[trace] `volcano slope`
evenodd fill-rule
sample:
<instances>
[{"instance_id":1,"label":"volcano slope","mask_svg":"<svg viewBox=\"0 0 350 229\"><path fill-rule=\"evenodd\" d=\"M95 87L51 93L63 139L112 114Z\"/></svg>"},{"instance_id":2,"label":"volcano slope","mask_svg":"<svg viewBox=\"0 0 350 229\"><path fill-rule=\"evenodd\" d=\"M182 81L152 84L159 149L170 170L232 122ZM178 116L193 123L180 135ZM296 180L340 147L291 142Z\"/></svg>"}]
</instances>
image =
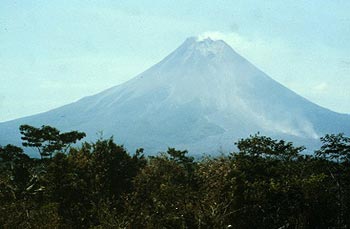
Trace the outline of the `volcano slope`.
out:
<instances>
[{"instance_id":1,"label":"volcano slope","mask_svg":"<svg viewBox=\"0 0 350 229\"><path fill-rule=\"evenodd\" d=\"M129 81L92 96L86 97L78 101L44 113L6 122L0 123L0 144L19 144L20 138L18 128L20 124L27 124L35 126L51 125L63 131L77 130L86 132L88 136L87 140L97 139L96 133L102 131L105 137L113 136L118 143L124 144L131 152L140 147L150 154L165 150L169 147L175 147L179 149L187 149L192 153L207 153L212 154L221 151L227 152L232 150L237 140L259 132L264 135L293 141L298 145L305 145L311 149L317 145L319 137L327 133L350 133L350 115L340 114L321 107L300 96L272 79L236 52L223 41L219 40L188 38L184 43L168 56L158 63Z\"/></svg>"}]
</instances>

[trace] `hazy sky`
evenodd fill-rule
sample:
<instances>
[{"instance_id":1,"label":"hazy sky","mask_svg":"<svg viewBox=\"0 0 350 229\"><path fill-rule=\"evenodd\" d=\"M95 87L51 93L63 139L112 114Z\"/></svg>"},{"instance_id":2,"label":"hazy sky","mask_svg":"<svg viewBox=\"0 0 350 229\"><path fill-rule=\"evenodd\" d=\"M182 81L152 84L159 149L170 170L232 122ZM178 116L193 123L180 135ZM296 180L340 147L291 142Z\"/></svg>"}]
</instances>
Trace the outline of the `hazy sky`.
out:
<instances>
[{"instance_id":1,"label":"hazy sky","mask_svg":"<svg viewBox=\"0 0 350 229\"><path fill-rule=\"evenodd\" d=\"M218 1L158 0L147 1L85 0L44 0L1 0L0 5L0 122L41 112L66 104L124 82L159 61L176 48L189 36L202 35L224 40L243 56L276 80L317 104L339 112L350 113L350 0L334 0L330 1L310 0L301 1L295 0L224 0Z\"/></svg>"}]
</instances>

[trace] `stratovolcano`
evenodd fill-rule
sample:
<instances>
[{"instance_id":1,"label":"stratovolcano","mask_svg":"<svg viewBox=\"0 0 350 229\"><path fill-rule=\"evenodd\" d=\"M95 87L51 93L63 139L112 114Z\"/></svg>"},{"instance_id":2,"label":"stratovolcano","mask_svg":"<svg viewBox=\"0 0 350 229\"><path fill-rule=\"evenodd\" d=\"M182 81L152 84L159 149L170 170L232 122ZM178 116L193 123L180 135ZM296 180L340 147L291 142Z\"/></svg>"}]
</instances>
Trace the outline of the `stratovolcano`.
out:
<instances>
[{"instance_id":1,"label":"stratovolcano","mask_svg":"<svg viewBox=\"0 0 350 229\"><path fill-rule=\"evenodd\" d=\"M88 140L97 139L96 133L103 132L104 137L114 136L116 142L123 144L131 151L141 147L150 154L165 150L169 147L188 150L192 153L217 153L221 151L227 152L233 149L235 141L258 132L262 134L293 141L299 144L313 148L320 137L328 133L349 133L350 127L350 116L346 114L340 114L321 107L311 102L280 84L271 78L237 53L222 40L213 40L209 38L202 40L192 37L186 40L182 45L158 63L129 81L92 96L86 97L78 101L44 113L7 122L0 123L0 144L18 144L20 140L18 125L27 124L35 126L51 125L61 130L77 130L87 132Z\"/></svg>"}]
</instances>

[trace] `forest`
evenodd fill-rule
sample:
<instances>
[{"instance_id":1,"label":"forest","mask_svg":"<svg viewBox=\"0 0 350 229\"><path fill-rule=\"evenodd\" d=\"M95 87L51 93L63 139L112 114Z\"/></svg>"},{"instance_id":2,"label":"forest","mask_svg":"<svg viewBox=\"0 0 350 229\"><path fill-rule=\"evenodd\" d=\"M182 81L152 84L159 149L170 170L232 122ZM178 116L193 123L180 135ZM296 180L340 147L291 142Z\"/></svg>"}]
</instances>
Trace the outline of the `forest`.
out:
<instances>
[{"instance_id":1,"label":"forest","mask_svg":"<svg viewBox=\"0 0 350 229\"><path fill-rule=\"evenodd\" d=\"M188 152L171 148L162 153L156 153L152 156L145 156L142 148L130 153L123 146L116 143L113 138L101 138L93 142L76 143L86 136L80 131L62 132L51 126L35 127L23 124L20 128L23 147L11 145L0 146L0 228L199 228L350 228L350 138L342 134L329 134L321 138L321 147L312 154L306 154L304 146L295 146L293 143L256 134L235 143L237 150L229 154L216 156L191 157ZM25 148L34 148L41 157L31 158L23 152Z\"/></svg>"}]
</instances>

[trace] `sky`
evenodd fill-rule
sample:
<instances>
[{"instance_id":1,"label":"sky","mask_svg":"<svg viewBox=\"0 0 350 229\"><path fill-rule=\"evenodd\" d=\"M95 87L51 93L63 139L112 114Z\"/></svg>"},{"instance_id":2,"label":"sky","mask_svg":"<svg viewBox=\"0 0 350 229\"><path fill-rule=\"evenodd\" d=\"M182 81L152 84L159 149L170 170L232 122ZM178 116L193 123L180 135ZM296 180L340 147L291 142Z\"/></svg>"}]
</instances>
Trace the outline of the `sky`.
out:
<instances>
[{"instance_id":1,"label":"sky","mask_svg":"<svg viewBox=\"0 0 350 229\"><path fill-rule=\"evenodd\" d=\"M210 37L214 39L223 39L236 51L274 79L311 101L337 112L350 113L350 13L350 1L342 0L322 1L318 0L219 0L215 1L161 0L143 1L127 0L49 0L1 0L0 5L0 122L6 121L43 112L78 100L129 80L161 60L180 45L189 36Z\"/></svg>"}]
</instances>

